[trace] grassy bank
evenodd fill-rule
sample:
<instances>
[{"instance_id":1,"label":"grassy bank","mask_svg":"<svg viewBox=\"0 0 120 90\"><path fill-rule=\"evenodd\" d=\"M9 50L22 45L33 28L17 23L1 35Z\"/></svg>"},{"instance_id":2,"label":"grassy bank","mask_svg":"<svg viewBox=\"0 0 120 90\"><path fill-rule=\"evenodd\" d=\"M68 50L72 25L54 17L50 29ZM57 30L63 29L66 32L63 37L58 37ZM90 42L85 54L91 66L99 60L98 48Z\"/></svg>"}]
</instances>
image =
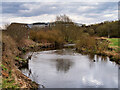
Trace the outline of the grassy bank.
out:
<instances>
[{"instance_id":1,"label":"grassy bank","mask_svg":"<svg viewBox=\"0 0 120 90\"><path fill-rule=\"evenodd\" d=\"M88 36L89 37L83 38L85 39L81 38L76 44L76 47L78 52L85 53L89 53L101 55L110 57L111 62L112 61L114 61L119 64L120 64L120 56L119 51L120 53L119 49L120 47L118 46L119 40L118 38L109 38L111 39L105 38L99 38L101 37L97 38L94 37L92 38Z\"/></svg>"},{"instance_id":2,"label":"grassy bank","mask_svg":"<svg viewBox=\"0 0 120 90\"><path fill-rule=\"evenodd\" d=\"M23 41L16 42L16 40L10 36L10 35L5 32L5 34L3 31L3 43L2 41L3 47L1 48L3 48L2 65L2 70L3 80L2 78L3 83L2 84L2 88L38 88L38 84L30 80L29 78L22 74L20 70L19 69L19 68L24 67L26 67L28 64L28 60L24 59L21 58L21 55L24 55L26 52L31 51L35 52L36 51L40 50L51 49L56 48L56 43L44 43L46 42L42 43L34 42L33 40L29 39L20 39Z\"/></svg>"},{"instance_id":3,"label":"grassy bank","mask_svg":"<svg viewBox=\"0 0 120 90\"><path fill-rule=\"evenodd\" d=\"M26 53L28 51L35 51L47 48L55 48L59 47L63 45L64 40L62 36L60 31L56 30L37 30L31 30L29 33L30 40L29 38L28 40L28 30L25 26L24 28L23 25L14 23L8 26L4 32L3 30L2 42L3 40L2 44L3 48L2 46L2 73L3 79L2 88L38 88L38 84L37 83L33 83L33 81L31 80L23 74L21 72L19 69L20 67L25 66L29 63L28 62L20 57L21 55Z\"/></svg>"},{"instance_id":4,"label":"grassy bank","mask_svg":"<svg viewBox=\"0 0 120 90\"><path fill-rule=\"evenodd\" d=\"M108 39L111 43L110 46L119 46L120 48L120 43L119 45L120 41L119 43L120 39L120 38L110 38Z\"/></svg>"},{"instance_id":5,"label":"grassy bank","mask_svg":"<svg viewBox=\"0 0 120 90\"><path fill-rule=\"evenodd\" d=\"M17 42L12 38L8 35L4 33L3 32L2 41L3 39L2 45L3 43L2 47L3 45L2 49L3 53L2 51L2 73L1 71L2 77L2 88L38 88L38 84L36 83L35 83L23 74L21 72L15 64L15 57L19 55L20 53L24 53L18 49L18 45L19 46Z\"/></svg>"},{"instance_id":6,"label":"grassy bank","mask_svg":"<svg viewBox=\"0 0 120 90\"><path fill-rule=\"evenodd\" d=\"M113 48L115 51L119 53L120 51L120 38L111 38L107 39L110 41L109 47Z\"/></svg>"},{"instance_id":7,"label":"grassy bank","mask_svg":"<svg viewBox=\"0 0 120 90\"><path fill-rule=\"evenodd\" d=\"M108 39L111 43L110 44L111 47L120 47L120 38L110 38Z\"/></svg>"}]
</instances>

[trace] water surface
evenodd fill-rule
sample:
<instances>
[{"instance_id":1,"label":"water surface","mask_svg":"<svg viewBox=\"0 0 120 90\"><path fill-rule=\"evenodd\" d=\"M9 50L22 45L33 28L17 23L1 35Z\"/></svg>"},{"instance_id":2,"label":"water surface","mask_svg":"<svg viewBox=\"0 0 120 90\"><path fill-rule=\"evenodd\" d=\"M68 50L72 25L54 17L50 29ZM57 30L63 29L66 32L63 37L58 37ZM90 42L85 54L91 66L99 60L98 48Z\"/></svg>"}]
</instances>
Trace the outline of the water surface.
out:
<instances>
[{"instance_id":1,"label":"water surface","mask_svg":"<svg viewBox=\"0 0 120 90\"><path fill-rule=\"evenodd\" d=\"M117 65L113 62L109 61L109 58L107 57L102 57L95 55L83 55L74 51L73 49L62 49L60 50L51 50L47 51L35 52L33 55L32 60L29 60L29 70L27 69L22 69L22 72L29 77L34 81L45 86L47 88L118 88L118 65Z\"/></svg>"}]
</instances>

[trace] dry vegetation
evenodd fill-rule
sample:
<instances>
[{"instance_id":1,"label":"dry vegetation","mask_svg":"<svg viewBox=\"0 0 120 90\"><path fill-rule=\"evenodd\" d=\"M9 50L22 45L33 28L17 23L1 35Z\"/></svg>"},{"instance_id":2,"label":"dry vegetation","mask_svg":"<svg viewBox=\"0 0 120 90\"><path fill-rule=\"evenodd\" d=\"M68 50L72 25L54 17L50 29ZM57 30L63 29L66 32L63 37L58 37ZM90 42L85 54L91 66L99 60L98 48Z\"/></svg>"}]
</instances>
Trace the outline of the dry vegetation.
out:
<instances>
[{"instance_id":1,"label":"dry vegetation","mask_svg":"<svg viewBox=\"0 0 120 90\"><path fill-rule=\"evenodd\" d=\"M30 31L30 37L33 41L41 43L47 43L45 42L51 43L55 43L55 42L60 44L65 42L64 41L64 40L60 31L56 30L50 30L44 31L45 30L34 31L36 30L32 31L34 30Z\"/></svg>"},{"instance_id":2,"label":"dry vegetation","mask_svg":"<svg viewBox=\"0 0 120 90\"><path fill-rule=\"evenodd\" d=\"M96 40L96 35L101 36L104 32L100 30L101 26L103 29L103 27L100 23L100 27L98 29L99 24L94 26L95 25L89 26L84 26L80 27L73 23L71 19L65 15L59 15L61 16L57 16L56 19L55 23L56 25L52 27L47 29L33 28L32 29L28 31L29 28L24 24L18 24L14 23L6 26L6 31L3 31L3 36L2 41L3 46L2 62L2 66L3 84L3 88L14 88L19 87L28 88L37 87L37 85L36 83L32 83L32 81L21 73L17 67L15 65L15 60L14 60L17 55L21 53L21 51L17 48L22 48L27 47L31 45L35 45L35 43L53 43L57 45L58 47L60 44L69 43L75 43L76 45L77 50L81 52L94 53L102 53L108 50L108 42L99 40ZM111 36L114 36L115 36L116 32L114 32L114 35L112 33ZM108 26L104 26L104 29L107 28L107 27ZM28 39L28 34L30 37L30 39ZM106 36L108 36L108 34L103 35ZM112 23L108 23L107 24L107 25L110 24ZM115 22L111 22L113 23ZM105 24L106 25L106 22Z\"/></svg>"},{"instance_id":3,"label":"dry vegetation","mask_svg":"<svg viewBox=\"0 0 120 90\"><path fill-rule=\"evenodd\" d=\"M15 39L13 39L10 35L9 36L7 32L3 32L2 39L3 43L2 41L3 46L2 44L3 47L2 48L3 53L2 51L2 62L1 66L2 68L2 72L1 72L3 77L2 80L2 88L34 88L32 87L37 88L38 86L37 84L32 82L29 78L22 74L20 70L19 71L18 67L15 66L15 57L21 53L22 52L18 50L18 47L19 45Z\"/></svg>"}]
</instances>

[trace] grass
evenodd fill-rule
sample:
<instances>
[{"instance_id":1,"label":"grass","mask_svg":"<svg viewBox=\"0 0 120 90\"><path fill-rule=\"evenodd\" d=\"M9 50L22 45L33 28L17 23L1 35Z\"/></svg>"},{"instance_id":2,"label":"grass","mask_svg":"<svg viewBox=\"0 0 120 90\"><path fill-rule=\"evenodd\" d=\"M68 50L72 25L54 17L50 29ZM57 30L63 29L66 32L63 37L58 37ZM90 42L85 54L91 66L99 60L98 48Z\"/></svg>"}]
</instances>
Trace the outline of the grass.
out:
<instances>
[{"instance_id":1,"label":"grass","mask_svg":"<svg viewBox=\"0 0 120 90\"><path fill-rule=\"evenodd\" d=\"M7 68L2 64L1 66L3 70L7 71Z\"/></svg>"},{"instance_id":2,"label":"grass","mask_svg":"<svg viewBox=\"0 0 120 90\"><path fill-rule=\"evenodd\" d=\"M120 47L120 38L110 38L108 39L111 43L110 42L110 46L115 47Z\"/></svg>"},{"instance_id":3,"label":"grass","mask_svg":"<svg viewBox=\"0 0 120 90\"><path fill-rule=\"evenodd\" d=\"M23 59L17 56L16 58L15 56L15 60L21 61L25 61L25 59Z\"/></svg>"},{"instance_id":4,"label":"grass","mask_svg":"<svg viewBox=\"0 0 120 90\"><path fill-rule=\"evenodd\" d=\"M9 77L7 78L2 78L2 88L13 88L11 89L15 88L13 89L18 88L19 88L19 86L15 81L15 79L11 76L12 72L10 70L9 73Z\"/></svg>"},{"instance_id":5,"label":"grass","mask_svg":"<svg viewBox=\"0 0 120 90\"><path fill-rule=\"evenodd\" d=\"M15 83L14 79L12 79L9 77L10 78L6 78L2 79L2 88L19 88L19 85Z\"/></svg>"},{"instance_id":6,"label":"grass","mask_svg":"<svg viewBox=\"0 0 120 90\"><path fill-rule=\"evenodd\" d=\"M110 42L109 46L114 48L114 51L119 52L120 52L120 38L110 38L108 39Z\"/></svg>"}]
</instances>

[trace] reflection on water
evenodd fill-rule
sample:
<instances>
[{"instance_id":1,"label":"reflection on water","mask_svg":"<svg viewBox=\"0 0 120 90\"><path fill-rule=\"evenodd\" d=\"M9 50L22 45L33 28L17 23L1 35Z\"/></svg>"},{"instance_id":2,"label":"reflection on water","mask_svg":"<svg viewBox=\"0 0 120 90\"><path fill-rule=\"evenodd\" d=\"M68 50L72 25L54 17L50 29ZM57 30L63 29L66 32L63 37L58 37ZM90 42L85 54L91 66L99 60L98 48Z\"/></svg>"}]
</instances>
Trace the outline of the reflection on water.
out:
<instances>
[{"instance_id":1,"label":"reflection on water","mask_svg":"<svg viewBox=\"0 0 120 90\"><path fill-rule=\"evenodd\" d=\"M40 84L43 84L45 87L50 88L117 88L118 86L118 65L117 65L113 62L109 61L109 58L107 57L103 57L91 54L89 55L83 55L79 53L77 53L73 50L71 49L63 49L59 50L51 50L47 51L35 52L32 58L33 59L29 61L29 69L22 69L22 71L25 75L29 77L34 81L35 81Z\"/></svg>"},{"instance_id":2,"label":"reflection on water","mask_svg":"<svg viewBox=\"0 0 120 90\"><path fill-rule=\"evenodd\" d=\"M62 71L66 72L70 69L73 64L74 63L70 60L61 59L57 59L56 62L56 67L57 71Z\"/></svg>"},{"instance_id":3,"label":"reflection on water","mask_svg":"<svg viewBox=\"0 0 120 90\"><path fill-rule=\"evenodd\" d=\"M88 57L91 61L92 60L94 59L94 55L93 54L89 54Z\"/></svg>"}]
</instances>

